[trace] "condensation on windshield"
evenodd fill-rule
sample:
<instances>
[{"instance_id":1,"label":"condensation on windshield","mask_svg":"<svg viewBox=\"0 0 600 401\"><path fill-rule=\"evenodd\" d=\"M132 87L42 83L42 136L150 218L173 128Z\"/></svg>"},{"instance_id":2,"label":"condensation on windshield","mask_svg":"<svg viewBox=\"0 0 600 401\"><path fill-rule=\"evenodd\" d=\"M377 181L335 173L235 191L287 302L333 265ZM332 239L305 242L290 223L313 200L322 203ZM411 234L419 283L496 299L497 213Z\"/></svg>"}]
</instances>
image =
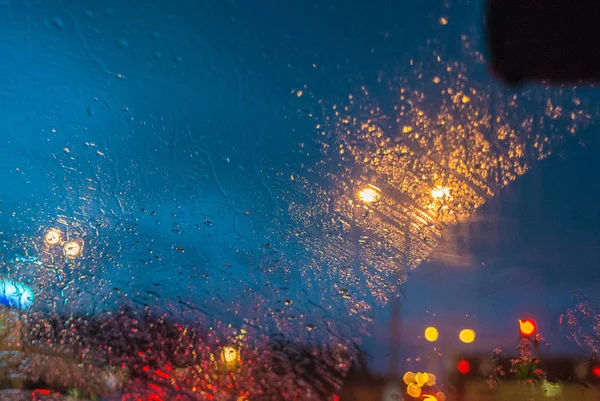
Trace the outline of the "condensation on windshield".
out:
<instances>
[{"instance_id":1,"label":"condensation on windshield","mask_svg":"<svg viewBox=\"0 0 600 401\"><path fill-rule=\"evenodd\" d=\"M204 4L32 1L4 0L0 13L3 55L0 122L3 183L0 187L0 297L6 308L0 321L5 346L28 351L28 360L15 355L20 375L81 397L126 392L136 399L285 399L324 399L339 389L372 325L374 312L399 295L408 273L429 258L449 228L466 221L488 200L551 153L562 140L592 122L596 115L583 89L529 88L516 92L501 88L487 76L480 34L473 24L451 25L445 16L467 10L470 4L441 8L420 28L425 34L404 50L360 64L365 45L349 25L360 22L341 2L284 7L268 0L262 7L232 0ZM335 33L321 45L312 42L338 28L347 31L361 51L345 57L354 48ZM373 47L386 46L389 25L372 34ZM453 36L458 48L447 50L441 35ZM562 318L571 329L579 310L572 310ZM302 18L314 18L315 28Z\"/></svg>"}]
</instances>

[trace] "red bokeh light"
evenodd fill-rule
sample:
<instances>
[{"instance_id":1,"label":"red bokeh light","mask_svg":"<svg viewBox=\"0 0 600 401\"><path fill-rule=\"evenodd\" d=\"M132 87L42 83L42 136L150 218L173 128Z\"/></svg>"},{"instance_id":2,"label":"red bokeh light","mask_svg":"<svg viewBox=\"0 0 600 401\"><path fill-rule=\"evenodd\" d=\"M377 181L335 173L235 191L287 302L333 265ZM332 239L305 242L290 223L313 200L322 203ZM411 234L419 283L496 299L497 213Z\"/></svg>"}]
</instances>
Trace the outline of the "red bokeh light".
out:
<instances>
[{"instance_id":1,"label":"red bokeh light","mask_svg":"<svg viewBox=\"0 0 600 401\"><path fill-rule=\"evenodd\" d=\"M170 379L170 375L164 372L159 369L156 369L155 372L156 375L162 378L166 379Z\"/></svg>"},{"instance_id":2,"label":"red bokeh light","mask_svg":"<svg viewBox=\"0 0 600 401\"><path fill-rule=\"evenodd\" d=\"M595 377L600 378L600 366L596 366L592 367L592 372Z\"/></svg>"},{"instance_id":3,"label":"red bokeh light","mask_svg":"<svg viewBox=\"0 0 600 401\"><path fill-rule=\"evenodd\" d=\"M460 373L465 374L469 373L470 369L470 365L468 361L464 360L460 360L457 365L457 368Z\"/></svg>"}]
</instances>

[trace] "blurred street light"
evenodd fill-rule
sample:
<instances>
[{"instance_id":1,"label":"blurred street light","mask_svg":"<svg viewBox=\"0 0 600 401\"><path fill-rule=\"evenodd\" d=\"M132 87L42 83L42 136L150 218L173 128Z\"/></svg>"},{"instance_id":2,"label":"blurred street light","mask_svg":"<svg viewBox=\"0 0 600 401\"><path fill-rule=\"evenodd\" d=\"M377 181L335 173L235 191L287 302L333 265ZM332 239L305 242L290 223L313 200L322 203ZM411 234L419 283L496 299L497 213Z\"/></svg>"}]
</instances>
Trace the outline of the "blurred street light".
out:
<instances>
[{"instance_id":1,"label":"blurred street light","mask_svg":"<svg viewBox=\"0 0 600 401\"><path fill-rule=\"evenodd\" d=\"M430 326L425 329L424 336L426 340L430 342L434 342L438 340L439 334L437 328L433 327Z\"/></svg>"},{"instance_id":2,"label":"blurred street light","mask_svg":"<svg viewBox=\"0 0 600 401\"><path fill-rule=\"evenodd\" d=\"M65 256L70 259L74 259L80 255L83 248L83 241L77 241L73 240L66 243L63 248Z\"/></svg>"},{"instance_id":3,"label":"blurred street light","mask_svg":"<svg viewBox=\"0 0 600 401\"><path fill-rule=\"evenodd\" d=\"M233 364L237 361L238 357L238 351L233 347L229 346L225 346L222 351L222 360L227 364Z\"/></svg>"},{"instance_id":4,"label":"blurred street light","mask_svg":"<svg viewBox=\"0 0 600 401\"><path fill-rule=\"evenodd\" d=\"M45 237L45 241L47 245L55 245L61 242L61 231L55 228L50 228L46 233Z\"/></svg>"},{"instance_id":5,"label":"blurred street light","mask_svg":"<svg viewBox=\"0 0 600 401\"><path fill-rule=\"evenodd\" d=\"M441 187L439 186L434 188L431 192L432 197L435 199L446 198L450 198L450 188L446 187Z\"/></svg>"},{"instance_id":6,"label":"blurred street light","mask_svg":"<svg viewBox=\"0 0 600 401\"><path fill-rule=\"evenodd\" d=\"M464 329L459 332L459 338L461 342L468 344L469 344L475 341L476 335L475 331L471 329Z\"/></svg>"},{"instance_id":7,"label":"blurred street light","mask_svg":"<svg viewBox=\"0 0 600 401\"><path fill-rule=\"evenodd\" d=\"M372 185L368 185L368 186L364 188L359 191L358 196L360 200L366 203L372 203L377 202L380 198L381 197L380 193L381 193L380 189Z\"/></svg>"}]
</instances>

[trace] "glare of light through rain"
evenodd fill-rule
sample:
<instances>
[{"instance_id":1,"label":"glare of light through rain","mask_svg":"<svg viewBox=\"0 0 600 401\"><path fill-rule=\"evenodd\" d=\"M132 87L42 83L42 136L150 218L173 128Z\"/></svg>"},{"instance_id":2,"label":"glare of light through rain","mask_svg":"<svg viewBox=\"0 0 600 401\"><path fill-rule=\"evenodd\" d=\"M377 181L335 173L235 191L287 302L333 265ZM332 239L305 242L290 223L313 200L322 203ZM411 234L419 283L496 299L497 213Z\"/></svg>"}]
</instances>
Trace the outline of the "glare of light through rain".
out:
<instances>
[{"instance_id":1,"label":"glare of light through rain","mask_svg":"<svg viewBox=\"0 0 600 401\"><path fill-rule=\"evenodd\" d=\"M433 198L435 199L446 198L450 198L450 188L446 187L435 187L431 192Z\"/></svg>"},{"instance_id":2,"label":"glare of light through rain","mask_svg":"<svg viewBox=\"0 0 600 401\"><path fill-rule=\"evenodd\" d=\"M0 304L20 311L36 305L27 340L45 352L73 351L85 366L90 355L108 366L104 379L112 391L147 391L145 380L152 374L194 399L266 400L272 385L279 398L327 399L344 381L362 347L361 333L368 333L377 323L377 308L389 305L412 270L428 259L449 227L465 221L478 209L554 149L553 130L563 115L570 128L591 119L583 107L568 107L572 98L553 97L549 113L528 106L545 104L545 92L512 96L468 75L473 59L470 34L462 36L468 58L442 60L435 40L414 60L376 60L383 79L371 89L382 96L370 97L367 86L353 88L346 103L334 105L343 94L306 86L292 91L294 105L305 122L307 111L318 132L306 132L306 137L281 135L281 145L300 142L299 159L287 159L286 146L263 147L272 140L269 132L252 147L238 141L236 125L209 136L204 123L188 118L187 97L135 107L136 101L184 85L196 102L197 87L209 98L212 94L198 71L207 63L195 46L220 46L220 34L214 44L185 31L185 24L159 39L160 30L171 31L161 14L149 48L138 38L118 39L119 58L111 57L114 28L129 9L107 9L101 19L86 9L86 20L76 21L80 9L42 13L24 13L14 26L47 26L49 35L74 33L89 62L82 63L74 94L85 119L72 121L70 107L53 108L55 100L40 91L41 109L56 110L39 119L50 124L37 137L45 155L38 157L35 142L23 161L18 139L4 154L15 154L11 185L22 183L27 199L15 190L15 204L8 205L3 192L2 232L7 256L0 261L9 274L0 278ZM72 91L54 68L70 61L62 51L54 61L51 53L36 58L40 81L29 87L30 78L16 67L14 81L23 80L15 95L31 96L42 86L53 92L52 81L67 95ZM434 374L408 372L404 379L411 396L444 401L443 393L436 393ZM152 51L155 66L136 78L119 59L135 68L145 51ZM137 87L131 99L95 74ZM259 56L254 66L248 58L239 72L253 93L252 79L241 74L263 68ZM284 72L267 83L258 98L271 99L269 84L286 85ZM436 327L426 327L423 337L434 349L440 334ZM217 76L215 90L237 101L237 87L220 87ZM475 331L466 328L457 335L464 344L475 342ZM178 49L171 63L161 59L160 46ZM38 203L38 193L56 195L42 207L21 207ZM91 388L100 375L91 370L81 387ZM243 338L225 326L231 322L249 330ZM31 359L32 377L47 369ZM129 399L170 399L163 396L142 394ZM52 369L52 375L75 378L75 373ZM329 69L313 63L310 77ZM28 52L36 53L36 41L27 36ZM286 111L285 124L291 123L295 133L295 117ZM449 17L437 15L440 26L448 24ZM260 111L261 104L248 96L250 104ZM29 182L39 182L41 186L30 192ZM244 151L227 149L227 140ZM155 24L151 19L138 22L145 27ZM356 337L357 347L346 347ZM19 15L11 8L11 20ZM436 96L425 96L434 88Z\"/></svg>"},{"instance_id":3,"label":"glare of light through rain","mask_svg":"<svg viewBox=\"0 0 600 401\"><path fill-rule=\"evenodd\" d=\"M67 258L71 258L72 259L78 257L81 253L83 245L76 241L68 241L64 246L64 253Z\"/></svg>"},{"instance_id":4,"label":"glare of light through rain","mask_svg":"<svg viewBox=\"0 0 600 401\"><path fill-rule=\"evenodd\" d=\"M222 355L223 361L228 364L234 363L237 359L238 353L236 349L232 347L228 346L227 346L223 348Z\"/></svg>"},{"instance_id":5,"label":"glare of light through rain","mask_svg":"<svg viewBox=\"0 0 600 401\"><path fill-rule=\"evenodd\" d=\"M55 245L61 242L61 231L55 228L50 228L47 232L45 236L45 240L46 244L51 245Z\"/></svg>"},{"instance_id":6,"label":"glare of light through rain","mask_svg":"<svg viewBox=\"0 0 600 401\"><path fill-rule=\"evenodd\" d=\"M366 203L372 203L378 201L380 198L380 190L377 188L371 185L369 185L369 186L361 190L360 190L358 195L360 200Z\"/></svg>"}]
</instances>

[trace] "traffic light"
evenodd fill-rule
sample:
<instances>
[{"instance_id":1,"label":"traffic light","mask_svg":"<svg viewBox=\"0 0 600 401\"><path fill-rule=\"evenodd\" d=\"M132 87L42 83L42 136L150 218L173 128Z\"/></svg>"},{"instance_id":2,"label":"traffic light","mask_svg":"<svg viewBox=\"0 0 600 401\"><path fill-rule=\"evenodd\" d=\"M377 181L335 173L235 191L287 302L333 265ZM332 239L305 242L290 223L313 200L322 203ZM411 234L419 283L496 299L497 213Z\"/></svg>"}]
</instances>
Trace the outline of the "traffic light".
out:
<instances>
[{"instance_id":1,"label":"traffic light","mask_svg":"<svg viewBox=\"0 0 600 401\"><path fill-rule=\"evenodd\" d=\"M475 356L459 356L455 361L454 369L450 375L449 380L454 390L456 401L464 401L467 388L467 383L477 378L479 370L479 357Z\"/></svg>"},{"instance_id":2,"label":"traffic light","mask_svg":"<svg viewBox=\"0 0 600 401\"><path fill-rule=\"evenodd\" d=\"M537 325L535 321L536 320L530 319L519 319L519 327L520 333L522 337L529 338L535 334L537 330Z\"/></svg>"},{"instance_id":3,"label":"traffic light","mask_svg":"<svg viewBox=\"0 0 600 401\"><path fill-rule=\"evenodd\" d=\"M457 365L457 369L460 373L464 375L469 373L471 369L470 363L466 360L463 359L463 360L458 361Z\"/></svg>"},{"instance_id":4,"label":"traffic light","mask_svg":"<svg viewBox=\"0 0 600 401\"><path fill-rule=\"evenodd\" d=\"M533 345L534 349L534 356L536 359L540 359L539 338L537 331L537 324L535 320L528 318L524 319L519 319L519 329L521 338L520 342L524 340L529 341Z\"/></svg>"}]
</instances>

